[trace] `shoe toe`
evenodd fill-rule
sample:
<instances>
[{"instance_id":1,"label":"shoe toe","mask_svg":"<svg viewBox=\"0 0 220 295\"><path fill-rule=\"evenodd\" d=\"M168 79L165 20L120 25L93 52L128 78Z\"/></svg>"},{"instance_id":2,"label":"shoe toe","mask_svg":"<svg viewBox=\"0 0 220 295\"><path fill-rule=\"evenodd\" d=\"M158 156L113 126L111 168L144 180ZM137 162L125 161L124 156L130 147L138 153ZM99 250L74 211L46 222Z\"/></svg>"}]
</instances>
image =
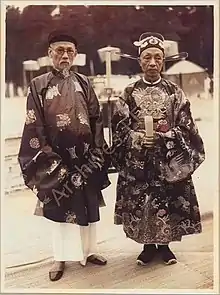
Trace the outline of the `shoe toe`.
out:
<instances>
[{"instance_id":1,"label":"shoe toe","mask_svg":"<svg viewBox=\"0 0 220 295\"><path fill-rule=\"evenodd\" d=\"M163 262L167 265L172 265L177 263L177 262L176 258L172 258L172 259L167 260L169 261L165 261Z\"/></svg>"},{"instance_id":2,"label":"shoe toe","mask_svg":"<svg viewBox=\"0 0 220 295\"><path fill-rule=\"evenodd\" d=\"M49 279L52 281L58 281L62 277L64 272L62 271L53 271L49 272Z\"/></svg>"},{"instance_id":3,"label":"shoe toe","mask_svg":"<svg viewBox=\"0 0 220 295\"><path fill-rule=\"evenodd\" d=\"M162 259L166 265L170 265L178 263L177 262L177 260L174 254L170 249L169 247L160 247L159 250Z\"/></svg>"},{"instance_id":4,"label":"shoe toe","mask_svg":"<svg viewBox=\"0 0 220 295\"><path fill-rule=\"evenodd\" d=\"M103 257L99 255L92 255L87 258L87 262L89 262L93 264L100 265L105 265L107 264L107 260Z\"/></svg>"},{"instance_id":5,"label":"shoe toe","mask_svg":"<svg viewBox=\"0 0 220 295\"><path fill-rule=\"evenodd\" d=\"M150 262L152 261L156 254L156 251L154 250L152 251L142 251L140 255L138 256L136 261L137 265L145 266L146 265Z\"/></svg>"},{"instance_id":6,"label":"shoe toe","mask_svg":"<svg viewBox=\"0 0 220 295\"><path fill-rule=\"evenodd\" d=\"M145 262L139 259L136 260L137 265L141 266L145 266L149 263L147 262Z\"/></svg>"},{"instance_id":7,"label":"shoe toe","mask_svg":"<svg viewBox=\"0 0 220 295\"><path fill-rule=\"evenodd\" d=\"M60 279L63 275L65 267L65 262L55 261L53 264L53 265L49 272L49 279L52 281L56 281Z\"/></svg>"}]
</instances>

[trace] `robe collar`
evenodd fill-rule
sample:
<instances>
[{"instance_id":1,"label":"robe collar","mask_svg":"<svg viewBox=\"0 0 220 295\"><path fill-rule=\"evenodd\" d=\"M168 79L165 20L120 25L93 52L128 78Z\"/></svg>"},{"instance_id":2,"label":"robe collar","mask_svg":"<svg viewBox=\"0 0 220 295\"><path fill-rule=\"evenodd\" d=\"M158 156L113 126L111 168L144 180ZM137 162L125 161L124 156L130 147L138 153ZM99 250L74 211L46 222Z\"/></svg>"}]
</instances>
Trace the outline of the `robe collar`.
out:
<instances>
[{"instance_id":1,"label":"robe collar","mask_svg":"<svg viewBox=\"0 0 220 295\"><path fill-rule=\"evenodd\" d=\"M156 81L152 83L153 82L147 81L143 76L142 78L144 82L145 83L149 85L155 85L159 83L161 81L162 77L160 75L160 78Z\"/></svg>"},{"instance_id":2,"label":"robe collar","mask_svg":"<svg viewBox=\"0 0 220 295\"><path fill-rule=\"evenodd\" d=\"M53 67L52 73L56 76L58 76L65 79L66 78L70 76L71 72L72 71L68 70L64 71L66 70L62 71L58 70L54 68Z\"/></svg>"}]
</instances>

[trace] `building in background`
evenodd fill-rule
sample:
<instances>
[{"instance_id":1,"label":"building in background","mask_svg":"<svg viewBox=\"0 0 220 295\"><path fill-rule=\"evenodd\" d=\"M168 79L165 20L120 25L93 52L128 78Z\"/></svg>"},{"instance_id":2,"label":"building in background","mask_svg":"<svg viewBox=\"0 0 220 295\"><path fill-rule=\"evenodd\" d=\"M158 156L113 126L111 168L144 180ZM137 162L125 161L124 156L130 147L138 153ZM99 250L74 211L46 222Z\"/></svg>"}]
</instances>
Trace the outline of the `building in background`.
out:
<instances>
[{"instance_id":1,"label":"building in background","mask_svg":"<svg viewBox=\"0 0 220 295\"><path fill-rule=\"evenodd\" d=\"M206 73L206 69L203 68L190 61L184 60L185 61L180 61L176 63L163 73L164 77L172 81L180 86L188 97L195 96L199 97L200 96L204 95L205 91L205 80L207 75Z\"/></svg>"}]
</instances>

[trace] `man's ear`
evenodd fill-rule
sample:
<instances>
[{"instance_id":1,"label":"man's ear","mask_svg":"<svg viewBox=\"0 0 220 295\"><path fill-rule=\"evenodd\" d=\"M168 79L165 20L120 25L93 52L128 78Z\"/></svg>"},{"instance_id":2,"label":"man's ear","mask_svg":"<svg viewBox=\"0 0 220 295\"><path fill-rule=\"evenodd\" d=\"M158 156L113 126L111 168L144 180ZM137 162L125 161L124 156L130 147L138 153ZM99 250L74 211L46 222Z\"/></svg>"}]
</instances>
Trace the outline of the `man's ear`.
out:
<instances>
[{"instance_id":1,"label":"man's ear","mask_svg":"<svg viewBox=\"0 0 220 295\"><path fill-rule=\"evenodd\" d=\"M50 48L48 48L48 55L51 59L52 57L52 49Z\"/></svg>"}]
</instances>

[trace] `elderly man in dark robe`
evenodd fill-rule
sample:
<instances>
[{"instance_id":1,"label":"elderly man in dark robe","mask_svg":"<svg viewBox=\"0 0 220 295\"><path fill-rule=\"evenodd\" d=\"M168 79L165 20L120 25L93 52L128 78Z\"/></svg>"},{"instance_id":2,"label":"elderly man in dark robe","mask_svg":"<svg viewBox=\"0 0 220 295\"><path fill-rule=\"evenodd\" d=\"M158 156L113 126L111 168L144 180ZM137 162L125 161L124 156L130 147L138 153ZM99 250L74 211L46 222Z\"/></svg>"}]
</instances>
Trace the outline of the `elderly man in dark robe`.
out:
<instances>
[{"instance_id":1,"label":"elderly man in dark robe","mask_svg":"<svg viewBox=\"0 0 220 295\"><path fill-rule=\"evenodd\" d=\"M198 203L192 179L193 172L198 168L205 158L203 142L191 114L190 103L179 86L161 77L161 73L165 56L163 35L156 33L145 33L133 44L139 48L139 61L143 73L143 77L125 88L124 95L117 103L112 121L113 131L112 161L119 173L117 185L117 195L114 220L117 225L122 225L126 236L138 243L143 244L143 250L137 258L138 265L146 265L158 254L167 265L178 262L169 246L170 242L180 241L184 235L198 234L202 230Z\"/></svg>"},{"instance_id":2,"label":"elderly man in dark robe","mask_svg":"<svg viewBox=\"0 0 220 295\"><path fill-rule=\"evenodd\" d=\"M106 163L102 149L104 142L102 120L98 100L88 78L70 70L73 62L77 55L77 42L71 35L61 32L52 32L48 38L49 42L48 54L52 61L53 67L52 71L37 77L31 81L27 96L27 114L20 147L19 160L25 183L37 196L42 209L42 215L53 222L53 248L54 264L49 273L50 280L55 281L62 277L65 266L65 261L79 261L84 267L88 261L93 264L106 265L106 259L96 254L96 223L100 220L99 207L105 205L102 195L101 190L107 187L110 183L107 176Z\"/></svg>"}]
</instances>

